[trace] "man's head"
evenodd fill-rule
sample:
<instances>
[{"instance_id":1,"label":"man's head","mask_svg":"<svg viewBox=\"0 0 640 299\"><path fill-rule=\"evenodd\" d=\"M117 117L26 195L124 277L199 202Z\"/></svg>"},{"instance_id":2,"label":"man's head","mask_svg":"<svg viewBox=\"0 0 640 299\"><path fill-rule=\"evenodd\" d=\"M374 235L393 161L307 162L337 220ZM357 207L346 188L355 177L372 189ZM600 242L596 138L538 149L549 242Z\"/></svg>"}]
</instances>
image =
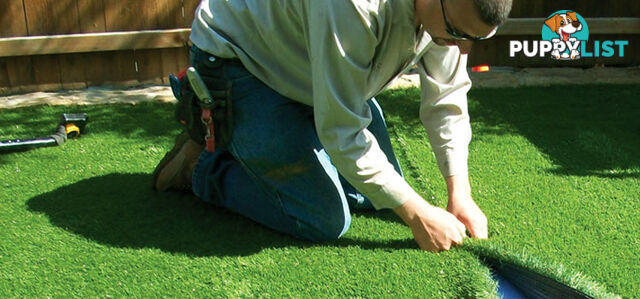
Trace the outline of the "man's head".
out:
<instances>
[{"instance_id":1,"label":"man's head","mask_svg":"<svg viewBox=\"0 0 640 299\"><path fill-rule=\"evenodd\" d=\"M415 20L417 26L422 25L426 31L430 34L435 42L441 45L458 46L462 53L468 53L474 40L482 40L492 37L498 27L505 22L511 9L512 4L512 0L415 0Z\"/></svg>"}]
</instances>

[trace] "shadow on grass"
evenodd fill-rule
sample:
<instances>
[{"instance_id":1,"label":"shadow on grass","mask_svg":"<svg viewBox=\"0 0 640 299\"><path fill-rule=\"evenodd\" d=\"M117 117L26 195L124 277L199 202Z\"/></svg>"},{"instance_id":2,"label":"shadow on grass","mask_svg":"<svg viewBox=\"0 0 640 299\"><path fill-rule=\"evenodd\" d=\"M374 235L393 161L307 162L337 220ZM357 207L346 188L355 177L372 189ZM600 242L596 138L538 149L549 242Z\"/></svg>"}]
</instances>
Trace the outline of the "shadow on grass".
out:
<instances>
[{"instance_id":1,"label":"shadow on grass","mask_svg":"<svg viewBox=\"0 0 640 299\"><path fill-rule=\"evenodd\" d=\"M475 139L490 135L518 134L524 136L542 152L548 155L557 168L548 170L553 173L563 175L596 176L608 178L640 178L640 102L637 97L640 92L640 86L632 85L588 85L583 86L525 87L520 88L476 89L469 93L469 107ZM419 93L418 88L387 92L378 97L392 126L398 126L413 137L424 138L422 125L418 118L419 102Z\"/></svg>"},{"instance_id":2,"label":"shadow on grass","mask_svg":"<svg viewBox=\"0 0 640 299\"><path fill-rule=\"evenodd\" d=\"M256 253L266 248L283 247L299 247L328 246L347 247L354 246L366 249L417 249L417 245L411 239L382 241L342 239L336 241L319 244L298 240L268 229L248 219L219 208L201 202L195 196L176 193L157 193L151 190L151 176L147 174L111 174L81 181L35 197L28 201L28 208L32 211L44 213L49 217L51 223L68 231L106 245L123 248L156 248L167 252L197 256L244 256Z\"/></svg>"},{"instance_id":3,"label":"shadow on grass","mask_svg":"<svg viewBox=\"0 0 640 299\"><path fill-rule=\"evenodd\" d=\"M477 104L471 112L490 124L491 120L506 123L515 129L549 157L558 167L550 172L563 175L596 176L610 178L640 177L640 102L636 96L640 91L640 86L630 85L593 85L589 86L560 86L539 88L497 89L476 90L470 96L477 100Z\"/></svg>"}]
</instances>

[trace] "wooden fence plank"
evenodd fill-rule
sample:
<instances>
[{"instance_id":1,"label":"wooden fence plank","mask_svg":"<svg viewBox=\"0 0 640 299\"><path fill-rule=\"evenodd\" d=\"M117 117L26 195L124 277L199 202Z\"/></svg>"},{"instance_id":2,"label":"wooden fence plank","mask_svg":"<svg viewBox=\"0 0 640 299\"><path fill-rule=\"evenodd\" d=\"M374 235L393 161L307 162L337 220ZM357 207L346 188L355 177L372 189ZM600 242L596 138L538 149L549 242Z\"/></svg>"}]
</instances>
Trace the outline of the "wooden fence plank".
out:
<instances>
[{"instance_id":1,"label":"wooden fence plank","mask_svg":"<svg viewBox=\"0 0 640 299\"><path fill-rule=\"evenodd\" d=\"M0 58L0 95L4 94L8 94L11 90L11 85L9 75L7 71L7 58Z\"/></svg>"},{"instance_id":2,"label":"wooden fence plank","mask_svg":"<svg viewBox=\"0 0 640 299\"><path fill-rule=\"evenodd\" d=\"M0 57L5 56L36 55L73 53L120 50L147 49L182 47L187 41L190 33L189 29L174 29L172 30L158 30L127 32L113 32L48 36L28 37L0 38Z\"/></svg>"},{"instance_id":3,"label":"wooden fence plank","mask_svg":"<svg viewBox=\"0 0 640 299\"><path fill-rule=\"evenodd\" d=\"M73 65L80 66L82 70L73 69L71 77L75 79L75 74L80 73L82 77L82 83L85 87L100 85L111 76L103 71L107 65L110 57L104 57L108 54L100 53L93 53L91 54L68 54L70 60ZM85 33L106 33L105 9L103 1L87 0L77 0L79 20L80 32Z\"/></svg>"},{"instance_id":4,"label":"wooden fence plank","mask_svg":"<svg viewBox=\"0 0 640 299\"><path fill-rule=\"evenodd\" d=\"M182 2L173 0L157 0L155 5L157 13L155 17L158 23L157 25L157 29L168 29L181 28L183 27L182 6Z\"/></svg>"},{"instance_id":5,"label":"wooden fence plank","mask_svg":"<svg viewBox=\"0 0 640 299\"><path fill-rule=\"evenodd\" d=\"M86 79L85 74L85 69L88 67L92 67L92 65L85 62L81 55L77 54L64 54L62 55L57 55L59 60L60 68L59 70L60 74L60 79L63 89L83 89L87 87Z\"/></svg>"},{"instance_id":6,"label":"wooden fence plank","mask_svg":"<svg viewBox=\"0 0 640 299\"><path fill-rule=\"evenodd\" d=\"M136 74L136 78L140 84L145 84L154 83L158 84L162 82L162 64L160 52L158 52L151 50L135 50L133 54ZM163 26L160 24L166 21L168 15L167 12L159 8L162 6L157 4L158 0L138 0L137 2L140 6L143 12L140 16L141 27L148 30L157 29ZM167 3L159 3L163 5ZM137 28L131 28L134 30Z\"/></svg>"},{"instance_id":7,"label":"wooden fence plank","mask_svg":"<svg viewBox=\"0 0 640 299\"><path fill-rule=\"evenodd\" d=\"M107 31L115 31L150 30L154 29L158 27L158 20L153 17L158 13L155 0L117 0L117 4L112 0L104 0L106 10L105 16ZM156 59L156 64L161 67L161 61L159 55L156 57L149 56L149 52L139 51L132 51L118 54L121 59L131 58L129 62L121 61L118 70L121 74L120 77L125 78L132 78L141 82L146 80L148 76L160 78L160 74L154 74L150 73L154 58Z\"/></svg>"},{"instance_id":8,"label":"wooden fence plank","mask_svg":"<svg viewBox=\"0 0 640 299\"><path fill-rule=\"evenodd\" d=\"M87 86L99 86L104 84L109 81L116 81L119 79L111 73L110 67L114 62L115 56L115 52L95 52L91 53L74 54L80 56L80 61L85 65L83 72Z\"/></svg>"},{"instance_id":9,"label":"wooden fence plank","mask_svg":"<svg viewBox=\"0 0 640 299\"><path fill-rule=\"evenodd\" d=\"M468 65L471 66L490 64L495 60L497 56L497 52L493 48L493 43L486 41L480 41L474 43L469 57ZM497 36L493 38L498 38Z\"/></svg>"},{"instance_id":10,"label":"wooden fence plank","mask_svg":"<svg viewBox=\"0 0 640 299\"><path fill-rule=\"evenodd\" d=\"M158 21L155 17L158 12L156 8L155 0L104 0L105 12L105 19L107 31L122 31L145 30L150 30L157 29L158 25Z\"/></svg>"},{"instance_id":11,"label":"wooden fence plank","mask_svg":"<svg viewBox=\"0 0 640 299\"><path fill-rule=\"evenodd\" d=\"M133 51L119 51L117 52L107 52L100 56L95 58L95 61L98 66L104 68L103 72L108 73L97 72L96 85L109 84L115 81L122 82L123 85L133 85L138 84L137 75L135 68L135 60ZM106 32L119 31L134 30L142 27L139 23L137 0L103 0L105 24L105 28ZM89 80L88 85L94 85Z\"/></svg>"},{"instance_id":12,"label":"wooden fence plank","mask_svg":"<svg viewBox=\"0 0 640 299\"><path fill-rule=\"evenodd\" d=\"M587 5L567 5L566 0L557 0L553 1L538 1L543 10L536 11L536 14L530 17L540 17L545 18L556 11L568 9L569 10L577 10L582 16L582 12L580 9L582 6L583 8ZM586 2L591 2L591 0L582 0L584 4Z\"/></svg>"},{"instance_id":13,"label":"wooden fence plank","mask_svg":"<svg viewBox=\"0 0 640 299\"><path fill-rule=\"evenodd\" d=\"M25 1L24 6L28 31L30 36L34 35L41 36L51 34L55 34L55 18L51 17L43 17L46 12L52 10L50 0L40 0L38 1ZM55 83L53 82L58 82L58 88L53 89L57 89L61 88L59 72L54 66L54 64L50 56L32 56L28 71L32 72L34 83L40 90L50 90ZM19 54L20 55L29 55L29 53Z\"/></svg>"},{"instance_id":14,"label":"wooden fence plank","mask_svg":"<svg viewBox=\"0 0 640 299\"><path fill-rule=\"evenodd\" d=\"M184 21L183 26L187 28L191 28L191 25L195 17L195 11L199 4L200 4L200 0L183 0L184 16Z\"/></svg>"},{"instance_id":15,"label":"wooden fence plank","mask_svg":"<svg viewBox=\"0 0 640 299\"><path fill-rule=\"evenodd\" d=\"M80 31L77 4L76 0L40 0L36 1L24 1L27 26L30 35L35 36L78 33ZM69 77L63 77L62 73L71 73L75 71L70 69L74 64L68 64L69 60L60 61L59 55L39 55L32 57L34 78L40 90L48 91L61 89L64 87L63 82L72 84L72 82L66 82Z\"/></svg>"},{"instance_id":16,"label":"wooden fence plank","mask_svg":"<svg viewBox=\"0 0 640 299\"><path fill-rule=\"evenodd\" d=\"M0 24L0 37L24 36L28 35L27 28L25 21L24 9L22 0L4 0L0 2Z\"/></svg>"},{"instance_id":17,"label":"wooden fence plank","mask_svg":"<svg viewBox=\"0 0 640 299\"><path fill-rule=\"evenodd\" d=\"M32 60L30 56L21 56L17 57L12 57L6 60L7 74L9 78L10 84L12 86L11 91L13 93L19 93L37 90L33 71Z\"/></svg>"},{"instance_id":18,"label":"wooden fence plank","mask_svg":"<svg viewBox=\"0 0 640 299\"><path fill-rule=\"evenodd\" d=\"M138 50L134 51L134 56L136 67L137 77L138 81L142 84L161 84L164 76L162 68L162 63L161 50Z\"/></svg>"},{"instance_id":19,"label":"wooden fence plank","mask_svg":"<svg viewBox=\"0 0 640 299\"><path fill-rule=\"evenodd\" d=\"M137 26L137 24L132 24L138 18L132 18L133 12L132 14L131 9L132 1L128 0L103 0L104 9L105 27L107 32L126 31L130 28ZM121 18L124 21L120 21ZM133 3L135 6L135 1Z\"/></svg>"},{"instance_id":20,"label":"wooden fence plank","mask_svg":"<svg viewBox=\"0 0 640 299\"><path fill-rule=\"evenodd\" d=\"M163 73L162 79L164 84L169 84L168 77L169 74L172 73L176 75L182 70L186 68L189 64L189 53L188 48L185 47L183 48L165 49L161 50L162 62L162 75Z\"/></svg>"},{"instance_id":21,"label":"wooden fence plank","mask_svg":"<svg viewBox=\"0 0 640 299\"><path fill-rule=\"evenodd\" d=\"M46 0L42 0L38 1L26 1L24 4L25 17L27 22L27 29L29 32L29 36L38 35L43 35L54 34L53 29L55 25L55 18L52 17L46 18L43 17L45 12L51 10L50 5L50 1Z\"/></svg>"},{"instance_id":22,"label":"wooden fence plank","mask_svg":"<svg viewBox=\"0 0 640 299\"><path fill-rule=\"evenodd\" d=\"M5 0L0 2L0 11L3 11L0 15L0 37L25 36L27 35L27 25L24 19L24 8L22 4L22 0ZM6 94L11 92L11 82L10 75L15 75L16 70L10 68L14 68L14 64L10 63L9 58L0 58L0 94ZM28 78L24 77L13 83L23 82Z\"/></svg>"},{"instance_id":23,"label":"wooden fence plank","mask_svg":"<svg viewBox=\"0 0 640 299\"><path fill-rule=\"evenodd\" d=\"M135 50L135 56L139 81L144 84L149 83L154 83L161 84L166 75L163 71L165 50ZM154 29L174 28L178 27L181 20L181 12L178 16L176 12L181 11L182 5L181 1L167 0L156 0L152 3L147 3L147 10L149 14L146 18L153 18L155 22L147 24L147 26L153 26Z\"/></svg>"},{"instance_id":24,"label":"wooden fence plank","mask_svg":"<svg viewBox=\"0 0 640 299\"><path fill-rule=\"evenodd\" d=\"M135 68L135 61L133 51L119 51L115 52L102 52L81 54L85 56L84 60L91 63L85 67L85 74L88 86L116 85L125 86L132 86L139 85Z\"/></svg>"},{"instance_id":25,"label":"wooden fence plank","mask_svg":"<svg viewBox=\"0 0 640 299\"><path fill-rule=\"evenodd\" d=\"M24 1L28 31L30 36L62 34L78 33L78 16L76 2L75 0L40 0L36 1Z\"/></svg>"},{"instance_id":26,"label":"wooden fence plank","mask_svg":"<svg viewBox=\"0 0 640 299\"><path fill-rule=\"evenodd\" d=\"M183 65L184 59L180 59L180 55L184 53L184 50L180 48L173 48L171 49L162 49L158 51L160 55L161 65L161 78L163 84L169 84L168 78L168 74L172 73L177 74ZM183 14L183 1L161 0L158 3L158 9L167 11L168 12L166 17L160 25L163 28L177 28L186 27ZM185 43L188 39L188 36L185 40Z\"/></svg>"},{"instance_id":27,"label":"wooden fence plank","mask_svg":"<svg viewBox=\"0 0 640 299\"><path fill-rule=\"evenodd\" d=\"M0 37L28 36L28 32L25 20L23 0L5 0L0 2L0 28ZM13 89L13 86L18 86L22 84L33 84L31 73L24 72L24 64L30 64L30 57L23 57L21 58L0 58L0 93L5 94L18 91Z\"/></svg>"},{"instance_id":28,"label":"wooden fence plank","mask_svg":"<svg viewBox=\"0 0 640 299\"><path fill-rule=\"evenodd\" d=\"M59 68L56 70L59 74L62 89L81 89L87 87L84 72L84 64L79 55L54 55L58 61ZM70 17L66 18L67 22L57 22L56 32L73 33L79 33L83 32L81 22L80 11L78 5L78 0L56 0L50 5L52 5L54 12L60 12L60 15L65 15ZM97 3L98 1L93 1Z\"/></svg>"},{"instance_id":29,"label":"wooden fence plank","mask_svg":"<svg viewBox=\"0 0 640 299\"><path fill-rule=\"evenodd\" d=\"M77 6L79 19L80 33L91 33L104 32L106 31L105 16L105 10L102 1L88 0L77 0Z\"/></svg>"},{"instance_id":30,"label":"wooden fence plank","mask_svg":"<svg viewBox=\"0 0 640 299\"><path fill-rule=\"evenodd\" d=\"M172 73L176 74L176 71L173 69L177 69L176 57L174 49L160 49L160 55L162 64L161 65L161 71L163 75L161 77L163 84L169 84L168 78L168 74Z\"/></svg>"},{"instance_id":31,"label":"wooden fence plank","mask_svg":"<svg viewBox=\"0 0 640 299\"><path fill-rule=\"evenodd\" d=\"M47 91L53 91L62 89L62 84L60 72L60 66L57 55L43 55L41 56L32 56L34 77L36 85L39 86L38 90Z\"/></svg>"},{"instance_id":32,"label":"wooden fence plank","mask_svg":"<svg viewBox=\"0 0 640 299\"><path fill-rule=\"evenodd\" d=\"M112 77L111 82L118 80L122 80L127 85L137 85L141 83L138 80L138 76L136 66L135 52L133 51L120 51L113 53L115 57L114 60L117 63L112 63L113 68L111 69L113 70L112 74L120 74L120 77Z\"/></svg>"},{"instance_id":33,"label":"wooden fence plank","mask_svg":"<svg viewBox=\"0 0 640 299\"><path fill-rule=\"evenodd\" d=\"M87 55L72 56L64 55L55 56L62 60L58 62L60 67L50 72L58 72L58 79L63 88L75 88L113 83L114 81L121 80L127 85L134 85L133 81L149 83L161 83L166 74L163 68L176 69L180 68L176 61L164 63L161 51L129 51L125 53L113 52L95 56ZM11 42L0 40L0 55L11 55L91 52L97 50L124 50L149 47L165 48L170 47L183 47L189 35L189 29L180 30L141 32L87 34L46 37L32 37L12 38ZM51 84L57 79L44 77L42 67L56 65L43 56L33 56L37 61L39 74L37 78L47 90L55 89ZM29 77L25 77L20 81L29 82ZM93 72L92 68L98 69L101 73ZM82 84L82 76L86 77L86 82ZM37 81L27 85L38 85ZM136 60L139 66L136 70Z\"/></svg>"},{"instance_id":34,"label":"wooden fence plank","mask_svg":"<svg viewBox=\"0 0 640 299\"><path fill-rule=\"evenodd\" d=\"M137 84L137 80L135 77L135 71L122 71L123 68L129 67L128 62L131 63L129 68L134 69L132 51L124 51L124 53L120 52L100 52L77 54L81 56L81 60L85 65L84 74L87 86L102 86L107 85L132 86ZM128 77L123 77L122 74L129 75Z\"/></svg>"},{"instance_id":35,"label":"wooden fence plank","mask_svg":"<svg viewBox=\"0 0 640 299\"><path fill-rule=\"evenodd\" d=\"M53 19L55 24L56 25L52 28L55 31L47 34L69 34L80 33L78 9L76 0L49 0L51 10L46 12L42 17L45 18ZM52 18L49 16L65 16L61 18Z\"/></svg>"}]
</instances>

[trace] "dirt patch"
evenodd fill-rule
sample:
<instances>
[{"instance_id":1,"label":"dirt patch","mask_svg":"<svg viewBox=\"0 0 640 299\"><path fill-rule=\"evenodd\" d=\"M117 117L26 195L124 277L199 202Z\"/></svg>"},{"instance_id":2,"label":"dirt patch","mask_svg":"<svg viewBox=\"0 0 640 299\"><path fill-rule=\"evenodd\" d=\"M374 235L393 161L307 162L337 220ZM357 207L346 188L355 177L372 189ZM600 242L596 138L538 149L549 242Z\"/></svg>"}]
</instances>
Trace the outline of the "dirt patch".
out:
<instances>
[{"instance_id":1,"label":"dirt patch","mask_svg":"<svg viewBox=\"0 0 640 299\"><path fill-rule=\"evenodd\" d=\"M591 84L595 83L612 84L640 84L640 66L621 68L612 68L598 67L586 69L576 68L527 68L523 69L507 68L494 68L491 72L481 73L470 72L474 88L488 88L534 86L544 86L572 84ZM148 87L120 89L114 88L90 88L83 90L78 90L54 92L40 92L0 97L0 109L23 107L37 105L84 105L118 103L125 103L134 104L146 101L176 102L168 86L148 86ZM406 74L397 79L389 88L399 88L419 86L419 76L415 74Z\"/></svg>"},{"instance_id":2,"label":"dirt patch","mask_svg":"<svg viewBox=\"0 0 640 299\"><path fill-rule=\"evenodd\" d=\"M88 105L99 104L122 103L134 104L146 101L151 101L170 102L175 101L169 86L151 86L146 87L132 89L102 88L90 88L82 90L77 90L53 92L38 92L25 94L0 97L0 109L7 108L13 108L37 105Z\"/></svg>"}]
</instances>

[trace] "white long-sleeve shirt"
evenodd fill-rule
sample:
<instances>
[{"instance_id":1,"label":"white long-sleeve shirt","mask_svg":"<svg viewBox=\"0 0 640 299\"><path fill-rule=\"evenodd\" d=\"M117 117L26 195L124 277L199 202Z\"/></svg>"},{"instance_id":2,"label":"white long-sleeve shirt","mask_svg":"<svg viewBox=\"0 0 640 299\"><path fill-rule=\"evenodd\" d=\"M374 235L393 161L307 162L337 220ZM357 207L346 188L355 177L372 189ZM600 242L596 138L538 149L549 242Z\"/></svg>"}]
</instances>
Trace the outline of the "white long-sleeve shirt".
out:
<instances>
[{"instance_id":1,"label":"white long-sleeve shirt","mask_svg":"<svg viewBox=\"0 0 640 299\"><path fill-rule=\"evenodd\" d=\"M270 87L288 98L313 107L316 130L321 142L337 169L350 183L371 200L376 209L397 207L410 198L419 196L395 170L379 147L375 138L367 129L372 117L367 101L381 91L389 83L414 64L418 64L421 80L421 102L419 115L426 130L443 176L467 174L468 143L471 137L466 94L471 85L466 69L466 55L461 55L457 47L445 47L434 44L426 32L416 29L414 22L414 0L203 0L198 9L192 27L191 40L197 47L218 57L239 59L250 72Z\"/></svg>"}]
</instances>

